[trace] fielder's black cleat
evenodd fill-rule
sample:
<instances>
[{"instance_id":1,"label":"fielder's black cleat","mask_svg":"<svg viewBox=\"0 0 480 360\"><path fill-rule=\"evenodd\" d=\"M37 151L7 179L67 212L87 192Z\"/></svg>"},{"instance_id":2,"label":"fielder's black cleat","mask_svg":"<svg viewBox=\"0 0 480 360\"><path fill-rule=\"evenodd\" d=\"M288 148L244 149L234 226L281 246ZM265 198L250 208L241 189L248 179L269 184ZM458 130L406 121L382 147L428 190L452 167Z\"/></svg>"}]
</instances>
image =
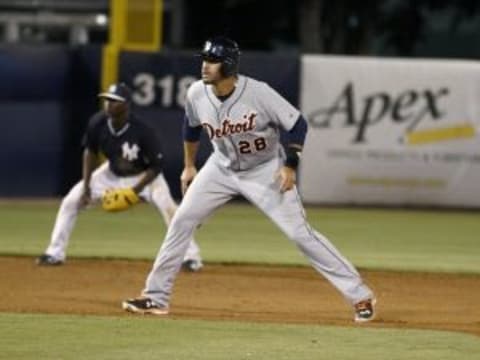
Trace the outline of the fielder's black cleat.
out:
<instances>
[{"instance_id":1,"label":"fielder's black cleat","mask_svg":"<svg viewBox=\"0 0 480 360\"><path fill-rule=\"evenodd\" d=\"M190 260L185 260L182 264L182 268L184 271L191 272L196 272L200 271L203 267L202 261L198 260L188 259Z\"/></svg>"},{"instance_id":2,"label":"fielder's black cleat","mask_svg":"<svg viewBox=\"0 0 480 360\"><path fill-rule=\"evenodd\" d=\"M52 256L47 254L43 254L36 259L36 264L42 266L56 266L63 265L64 263L64 261L59 259L57 259Z\"/></svg>"}]
</instances>

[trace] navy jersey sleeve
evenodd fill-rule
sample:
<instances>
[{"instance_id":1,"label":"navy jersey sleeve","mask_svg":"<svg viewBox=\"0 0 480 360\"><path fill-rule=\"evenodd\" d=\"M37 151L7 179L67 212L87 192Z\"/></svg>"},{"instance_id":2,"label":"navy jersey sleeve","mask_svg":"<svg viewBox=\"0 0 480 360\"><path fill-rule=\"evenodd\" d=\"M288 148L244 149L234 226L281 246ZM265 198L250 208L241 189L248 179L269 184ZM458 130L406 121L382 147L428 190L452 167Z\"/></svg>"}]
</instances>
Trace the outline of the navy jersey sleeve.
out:
<instances>
[{"instance_id":1,"label":"navy jersey sleeve","mask_svg":"<svg viewBox=\"0 0 480 360\"><path fill-rule=\"evenodd\" d=\"M144 149L144 155L146 158L146 163L148 163L150 168L156 173L160 173L163 168L163 155L161 143L159 138L155 134L154 130L149 128L150 127L145 126L143 130L143 142L142 146Z\"/></svg>"}]
</instances>

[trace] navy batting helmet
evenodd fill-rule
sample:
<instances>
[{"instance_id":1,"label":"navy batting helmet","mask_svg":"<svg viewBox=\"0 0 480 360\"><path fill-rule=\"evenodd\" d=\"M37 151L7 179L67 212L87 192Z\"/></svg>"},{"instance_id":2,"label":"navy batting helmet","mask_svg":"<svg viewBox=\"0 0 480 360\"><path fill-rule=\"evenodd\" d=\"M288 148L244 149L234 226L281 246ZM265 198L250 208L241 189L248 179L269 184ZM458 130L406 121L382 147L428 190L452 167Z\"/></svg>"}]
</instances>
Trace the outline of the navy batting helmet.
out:
<instances>
[{"instance_id":1,"label":"navy batting helmet","mask_svg":"<svg viewBox=\"0 0 480 360\"><path fill-rule=\"evenodd\" d=\"M199 55L205 60L222 63L222 69L221 67L222 74L226 77L236 75L238 72L240 56L240 50L238 45L235 41L223 36L218 36L210 38L206 41Z\"/></svg>"}]
</instances>

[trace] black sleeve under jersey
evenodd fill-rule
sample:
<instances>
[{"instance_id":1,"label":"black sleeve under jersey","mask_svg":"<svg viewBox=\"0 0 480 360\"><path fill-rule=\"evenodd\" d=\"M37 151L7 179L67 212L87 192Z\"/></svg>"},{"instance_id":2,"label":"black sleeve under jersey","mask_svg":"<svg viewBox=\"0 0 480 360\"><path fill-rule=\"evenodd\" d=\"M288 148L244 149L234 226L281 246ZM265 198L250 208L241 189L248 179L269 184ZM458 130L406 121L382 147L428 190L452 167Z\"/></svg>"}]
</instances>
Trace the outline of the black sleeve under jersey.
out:
<instances>
[{"instance_id":1,"label":"black sleeve under jersey","mask_svg":"<svg viewBox=\"0 0 480 360\"><path fill-rule=\"evenodd\" d=\"M160 139L155 135L154 130L147 127L143 128L143 142L142 146L144 150L144 154L146 158L147 163L149 164L149 168L153 170L156 173L160 173L163 168L163 154Z\"/></svg>"},{"instance_id":2,"label":"black sleeve under jersey","mask_svg":"<svg viewBox=\"0 0 480 360\"><path fill-rule=\"evenodd\" d=\"M187 116L185 113L183 123L182 132L184 141L191 142L197 142L200 140L202 128L204 128L200 125L195 127L190 127L189 125L189 121Z\"/></svg>"},{"instance_id":3,"label":"black sleeve under jersey","mask_svg":"<svg viewBox=\"0 0 480 360\"><path fill-rule=\"evenodd\" d=\"M308 128L307 122L301 114L292 128L287 134L287 138L288 144L294 144L303 146L304 144Z\"/></svg>"},{"instance_id":4,"label":"black sleeve under jersey","mask_svg":"<svg viewBox=\"0 0 480 360\"><path fill-rule=\"evenodd\" d=\"M98 153L100 148L99 138L100 134L100 130L101 122L104 121L105 116L103 112L98 112L92 116L89 121L85 132L82 141L82 147L87 148L93 152Z\"/></svg>"}]
</instances>

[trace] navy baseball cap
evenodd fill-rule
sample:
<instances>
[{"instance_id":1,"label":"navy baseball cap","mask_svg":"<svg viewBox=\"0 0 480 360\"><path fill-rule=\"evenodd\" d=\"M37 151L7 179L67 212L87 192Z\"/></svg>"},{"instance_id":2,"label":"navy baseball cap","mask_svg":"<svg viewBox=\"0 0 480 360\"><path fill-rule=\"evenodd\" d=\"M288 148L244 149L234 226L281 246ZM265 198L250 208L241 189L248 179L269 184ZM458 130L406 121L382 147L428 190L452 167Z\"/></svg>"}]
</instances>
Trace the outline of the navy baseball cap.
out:
<instances>
[{"instance_id":1,"label":"navy baseball cap","mask_svg":"<svg viewBox=\"0 0 480 360\"><path fill-rule=\"evenodd\" d=\"M111 84L107 91L99 94L98 97L105 99L122 102L130 102L132 94L131 89L124 83L121 83L117 84Z\"/></svg>"}]
</instances>

